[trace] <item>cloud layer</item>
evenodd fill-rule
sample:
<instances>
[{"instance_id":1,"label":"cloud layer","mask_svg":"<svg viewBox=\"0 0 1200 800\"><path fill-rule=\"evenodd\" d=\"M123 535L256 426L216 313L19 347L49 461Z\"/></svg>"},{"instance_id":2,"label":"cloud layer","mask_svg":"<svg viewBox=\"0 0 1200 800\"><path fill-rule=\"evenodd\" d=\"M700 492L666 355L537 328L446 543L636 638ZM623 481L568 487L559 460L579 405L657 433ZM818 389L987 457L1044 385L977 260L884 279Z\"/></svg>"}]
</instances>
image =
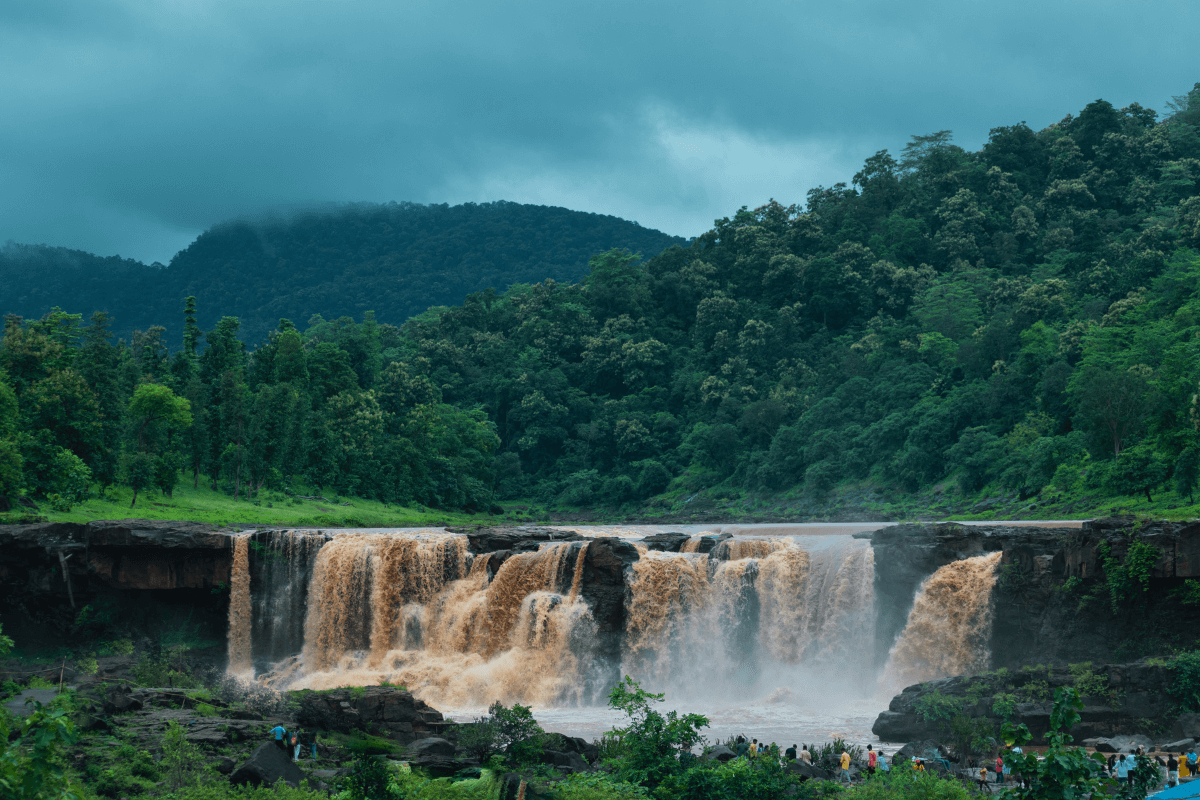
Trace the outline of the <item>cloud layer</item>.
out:
<instances>
[{"instance_id":1,"label":"cloud layer","mask_svg":"<svg viewBox=\"0 0 1200 800\"><path fill-rule=\"evenodd\" d=\"M810 187L848 179L879 148L900 149L911 135L950 127L963 146L979 147L990 128L1024 120L1039 128L1097 98L1158 108L1200 79L1192 38L1200 26L1200 4L1170 0L1138 7L1116 2L965 2L609 3L319 0L256 3L191 0L59 3L17 0L0 5L0 238L164 261L207 226L231 215L326 201L462 202L504 199L614 214L678 235L696 235L742 205L801 201Z\"/></svg>"}]
</instances>

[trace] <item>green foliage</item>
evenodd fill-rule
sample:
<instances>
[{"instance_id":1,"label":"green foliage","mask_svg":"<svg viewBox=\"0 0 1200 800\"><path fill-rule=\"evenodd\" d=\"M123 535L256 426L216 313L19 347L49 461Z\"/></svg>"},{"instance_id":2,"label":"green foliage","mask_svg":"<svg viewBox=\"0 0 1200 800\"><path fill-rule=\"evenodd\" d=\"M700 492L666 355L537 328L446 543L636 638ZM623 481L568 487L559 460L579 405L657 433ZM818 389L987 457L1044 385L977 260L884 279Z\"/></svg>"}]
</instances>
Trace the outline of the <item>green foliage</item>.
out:
<instances>
[{"instance_id":1,"label":"green foliage","mask_svg":"<svg viewBox=\"0 0 1200 800\"><path fill-rule=\"evenodd\" d=\"M1097 548L1103 567L1113 613L1117 613L1125 601L1134 599L1145 595L1149 588L1149 580L1160 559L1160 552L1156 547L1141 541L1132 541L1123 560L1113 555L1111 546L1106 542L1101 542Z\"/></svg>"},{"instance_id":2,"label":"green foliage","mask_svg":"<svg viewBox=\"0 0 1200 800\"><path fill-rule=\"evenodd\" d=\"M1010 720L1015 712L1015 707L1018 703L1019 699L1016 694L1010 693L998 693L993 697L992 713L1001 719L1006 721Z\"/></svg>"},{"instance_id":3,"label":"green foliage","mask_svg":"<svg viewBox=\"0 0 1200 800\"><path fill-rule=\"evenodd\" d=\"M1012 771L1025 777L1027 782L1010 786L1006 792L1016 800L1078 800L1085 795L1099 793L1107 782L1100 777L1105 758L1100 754L1088 754L1084 749L1068 747L1072 737L1068 732L1081 718L1078 712L1083 708L1083 702L1077 690L1064 687L1056 690L1050 721L1050 731L1047 736L1048 747L1042 759L1033 753L1016 754L1009 752L1004 759ZM1031 738L1028 728L1023 724L1017 726L1007 723L1002 728L1002 737L1009 746L1028 744Z\"/></svg>"},{"instance_id":4,"label":"green foliage","mask_svg":"<svg viewBox=\"0 0 1200 800\"><path fill-rule=\"evenodd\" d=\"M1085 663L1068 665L1074 682L1074 687L1082 697L1105 697L1110 693L1108 677L1096 674L1092 669L1090 661Z\"/></svg>"},{"instance_id":5,"label":"green foliage","mask_svg":"<svg viewBox=\"0 0 1200 800\"><path fill-rule=\"evenodd\" d=\"M960 713L963 705L959 699L943 695L939 689L921 696L914 704L914 710L921 719L927 722L945 722L950 720Z\"/></svg>"},{"instance_id":6,"label":"green foliage","mask_svg":"<svg viewBox=\"0 0 1200 800\"><path fill-rule=\"evenodd\" d=\"M1170 591L1169 595L1173 601L1183 605L1195 605L1200 604L1200 580L1192 579L1186 579L1181 585L1174 588Z\"/></svg>"},{"instance_id":7,"label":"green foliage","mask_svg":"<svg viewBox=\"0 0 1200 800\"><path fill-rule=\"evenodd\" d=\"M841 792L838 796L844 800L967 800L972 796L968 789L959 781L942 779L931 772L918 772L908 769L893 769L887 772L880 772L872 779Z\"/></svg>"},{"instance_id":8,"label":"green foliage","mask_svg":"<svg viewBox=\"0 0 1200 800\"><path fill-rule=\"evenodd\" d=\"M6 711L0 710L0 795L9 800L82 800L84 793L64 772L59 749L74 745L78 738L67 712L63 707L45 707L35 702L33 713L23 719L14 719Z\"/></svg>"},{"instance_id":9,"label":"green foliage","mask_svg":"<svg viewBox=\"0 0 1200 800\"><path fill-rule=\"evenodd\" d=\"M1191 651L1177 655L1170 661L1170 665L1173 678L1170 688L1171 694L1178 698L1184 710L1193 712L1200 711L1200 651Z\"/></svg>"},{"instance_id":10,"label":"green foliage","mask_svg":"<svg viewBox=\"0 0 1200 800\"><path fill-rule=\"evenodd\" d=\"M105 487L122 473L129 487L172 494L180 480L250 502L216 521L256 519L282 503L261 492L353 497L439 509L487 510L504 498L619 509L646 502L655 509L770 494L813 513L866 485L886 502L956 481L962 494L1002 499L1006 514L1035 502L1081 513L1095 507L1177 505L1200 481L1197 335L1200 324L1200 207L1195 196L1196 114L1189 100L1161 123L1136 104L1117 109L1101 101L1041 131L1022 124L996 127L975 153L954 145L948 131L913 138L899 157L877 152L849 184L814 188L802 204L739 209L688 244L613 220L517 205L353 207L276 223L230 223L206 232L165 270L151 273L134 263L18 246L0 252L0 274L19 287L31 274L52 275L31 297L56 296L81 308L120 306L126 341L111 344L110 320L39 307L40 318L9 318L0 348L0 494L46 496L59 509L81 501L58 485L81 464ZM287 319L305 275L319 273L335 290L302 330ZM1137 546L1106 577L1114 606L1145 593ZM117 304L119 292L82 279L71 258L140 288L136 304ZM221 316L231 280L252 313L244 320ZM146 316L196 294L173 320ZM148 413L187 402L190 417ZM398 316L377 321L367 302Z\"/></svg>"},{"instance_id":11,"label":"green foliage","mask_svg":"<svg viewBox=\"0 0 1200 800\"><path fill-rule=\"evenodd\" d=\"M377 757L360 756L355 761L350 774L346 780L346 786L349 796L349 800L377 800L389 796L388 788L391 781L391 776L384 760Z\"/></svg>"},{"instance_id":12,"label":"green foliage","mask_svg":"<svg viewBox=\"0 0 1200 800\"><path fill-rule=\"evenodd\" d=\"M663 695L646 692L628 676L609 693L608 706L626 715L627 725L614 730L622 735L625 753L613 762L614 775L621 780L654 788L666 778L681 771L685 761L690 760L691 749L704 741L699 731L708 725L708 718L695 714L680 715L675 710L663 714L654 710L650 703L663 701Z\"/></svg>"},{"instance_id":13,"label":"green foliage","mask_svg":"<svg viewBox=\"0 0 1200 800\"><path fill-rule=\"evenodd\" d=\"M691 800L723 800L727 798L746 798L750 800L767 800L784 796L788 789L797 783L784 768L777 749L771 754L754 759L738 758L722 764L718 762L700 762L685 770L665 774L655 796L665 798L685 797Z\"/></svg>"},{"instance_id":14,"label":"green foliage","mask_svg":"<svg viewBox=\"0 0 1200 800\"><path fill-rule=\"evenodd\" d=\"M9 653L15 645L13 639L3 634L3 627L0 623L0 655L5 655Z\"/></svg>"}]
</instances>

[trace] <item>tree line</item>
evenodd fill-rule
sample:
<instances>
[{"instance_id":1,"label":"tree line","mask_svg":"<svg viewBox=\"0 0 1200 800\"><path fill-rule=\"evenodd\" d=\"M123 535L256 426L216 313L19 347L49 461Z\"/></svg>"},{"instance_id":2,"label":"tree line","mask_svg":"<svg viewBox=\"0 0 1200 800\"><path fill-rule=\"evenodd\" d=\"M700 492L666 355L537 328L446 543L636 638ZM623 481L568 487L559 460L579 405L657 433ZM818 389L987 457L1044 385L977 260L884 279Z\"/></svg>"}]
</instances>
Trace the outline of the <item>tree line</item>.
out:
<instances>
[{"instance_id":1,"label":"tree line","mask_svg":"<svg viewBox=\"0 0 1200 800\"><path fill-rule=\"evenodd\" d=\"M102 481L186 471L243 492L296 476L343 491L447 507L518 495L564 505L637 504L663 494L672 501L714 485L767 494L797 490L822 500L841 486L864 483L910 492L953 478L964 493L1003 491L1028 498L1044 490L1148 495L1169 484L1190 496L1200 473L1200 85L1174 102L1166 118L1136 104L1118 109L1101 99L1039 131L1023 123L995 128L978 152L955 146L948 131L914 137L898 156L880 150L849 183L812 189L804 205L744 207L686 246L672 247L646 260L620 248L599 253L578 284L548 280L471 294L462 305L430 309L397 328L362 318L312 319L303 332L286 320L251 352L242 347L232 317L202 335L192 320L174 356L154 327L125 344L109 345L103 314L86 324L59 311L37 321L8 320L0 356L9 386L8 464L23 458L29 491L53 491L48 481L68 463ZM84 406L97 409L86 435L58 418ZM146 419L144 439L130 432Z\"/></svg>"},{"instance_id":2,"label":"tree line","mask_svg":"<svg viewBox=\"0 0 1200 800\"><path fill-rule=\"evenodd\" d=\"M376 323L370 313L360 325L313 320L303 334L288 320L251 352L238 337L239 320L227 316L206 333L196 324L194 297L186 299L182 347L170 354L160 326L113 343L107 313L95 312L85 326L80 315L56 310L36 321L7 316L0 357L0 497L41 496L62 510L85 499L94 484L102 488L121 482L138 493L149 487L170 495L182 479L249 499L264 488L292 490L296 481L391 502L449 508L486 508L493 494L492 465L498 438L482 411L445 405L438 387L405 359L410 356L395 327Z\"/></svg>"}]
</instances>

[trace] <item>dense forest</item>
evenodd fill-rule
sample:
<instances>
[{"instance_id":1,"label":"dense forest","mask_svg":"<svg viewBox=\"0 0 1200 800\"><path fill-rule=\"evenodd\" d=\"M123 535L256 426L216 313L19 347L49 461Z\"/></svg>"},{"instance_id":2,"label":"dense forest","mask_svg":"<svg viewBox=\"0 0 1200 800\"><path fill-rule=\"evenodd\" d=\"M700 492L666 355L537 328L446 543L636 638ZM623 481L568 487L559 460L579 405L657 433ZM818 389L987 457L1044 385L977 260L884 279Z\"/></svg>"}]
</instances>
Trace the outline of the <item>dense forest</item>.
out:
<instances>
[{"instance_id":1,"label":"dense forest","mask_svg":"<svg viewBox=\"0 0 1200 800\"><path fill-rule=\"evenodd\" d=\"M225 222L207 230L165 266L59 248L12 244L0 249L0 311L37 319L54 307L106 311L113 320L114 332L128 338L134 330L161 325L177 348L183 320L174 312L183 297L196 296L200 325L211 328L223 316L239 316L242 337L251 343L265 338L282 317L305 323L317 313L329 319L376 310L381 322L398 324L432 306L459 304L471 292L552 278L559 281L578 281L586 274L588 258L598 252L621 246L649 255L686 241L615 217L551 207L499 202L453 206L401 203L330 206L280 217Z\"/></svg>"},{"instance_id":2,"label":"dense forest","mask_svg":"<svg viewBox=\"0 0 1200 800\"><path fill-rule=\"evenodd\" d=\"M1189 497L1200 480L1200 96L1199 84L1162 118L1137 104L1118 109L1102 99L1040 131L1021 123L996 128L976 153L955 146L948 130L916 137L896 156L881 150L847 183L810 190L805 205L743 208L691 242L645 259L620 248L597 253L581 283L549 279L471 294L462 305L428 310L396 328L367 315L312 320L303 331L285 320L250 351L241 345L237 320L227 316L203 335L189 311L180 350L171 355L159 327L113 345L102 313L88 323L58 311L33 322L9 317L0 351L7 389L0 389L0 491L77 497L85 483L65 484L63 474L169 489L181 469L236 493L299 481L398 502L483 507L504 496L570 506L622 505L677 498L717 486L767 494L798 490L818 501L856 483L907 493L951 480L964 495L1001 491L1028 498L1046 489L1148 497L1168 486Z\"/></svg>"}]
</instances>

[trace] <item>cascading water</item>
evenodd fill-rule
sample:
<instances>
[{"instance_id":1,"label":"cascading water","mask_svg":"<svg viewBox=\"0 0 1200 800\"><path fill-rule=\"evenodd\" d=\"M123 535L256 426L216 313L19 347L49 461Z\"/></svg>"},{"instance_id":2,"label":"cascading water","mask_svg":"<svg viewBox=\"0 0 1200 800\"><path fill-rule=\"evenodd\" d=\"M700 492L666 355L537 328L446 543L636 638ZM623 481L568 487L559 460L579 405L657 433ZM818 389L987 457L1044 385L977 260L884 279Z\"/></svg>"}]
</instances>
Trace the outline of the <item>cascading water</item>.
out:
<instances>
[{"instance_id":1,"label":"cascading water","mask_svg":"<svg viewBox=\"0 0 1200 800\"><path fill-rule=\"evenodd\" d=\"M250 564L250 580L255 588L252 612L252 653L256 666L265 666L298 652L304 643L304 630L310 577L317 554L328 539L326 535L313 532L284 530L262 532L252 536L254 556Z\"/></svg>"},{"instance_id":2,"label":"cascading water","mask_svg":"<svg viewBox=\"0 0 1200 800\"><path fill-rule=\"evenodd\" d=\"M234 553L231 574L230 589L228 649L228 671L237 674L250 672L252 668L251 643L251 595L249 557L250 534L241 534L233 540Z\"/></svg>"},{"instance_id":3,"label":"cascading water","mask_svg":"<svg viewBox=\"0 0 1200 800\"><path fill-rule=\"evenodd\" d=\"M533 705L548 721L561 712L573 727L590 715L602 719L604 697L620 669L682 710L699 711L736 726L744 719L782 720L828 737L868 730L877 706L875 663L874 554L869 541L840 534L770 537L716 533L691 536L676 553L650 549L655 543L636 541L595 550L589 540L545 543L537 551L471 554L466 535L432 532L268 532L234 540L234 588L230 613L230 663L243 671L257 665L260 679L276 687L319 689L389 682L408 686L423 700L454 714L474 714L495 701ZM944 568L926 582L888 664L889 679L909 683L986 664L987 592L994 578L994 558L979 568L968 562ZM621 586L591 577L610 569L621 547L626 565L623 600L603 593Z\"/></svg>"},{"instance_id":4,"label":"cascading water","mask_svg":"<svg viewBox=\"0 0 1200 800\"><path fill-rule=\"evenodd\" d=\"M545 544L539 551L510 555L491 577L488 556L470 556L465 535L367 535L343 534L323 546L316 560L311 580L304 649L298 665L284 679L293 688L318 688L379 682L383 679L412 687L428 702L450 706L485 706L494 701L548 704L582 703L595 628L588 606L579 598L587 542Z\"/></svg>"},{"instance_id":5,"label":"cascading water","mask_svg":"<svg viewBox=\"0 0 1200 800\"><path fill-rule=\"evenodd\" d=\"M634 564L623 671L644 682L654 691L682 692L700 690L727 698L754 696L800 678L859 678L873 643L873 553L867 542L846 537L806 537L802 539L724 540L709 555L647 552Z\"/></svg>"},{"instance_id":6,"label":"cascading water","mask_svg":"<svg viewBox=\"0 0 1200 800\"><path fill-rule=\"evenodd\" d=\"M990 659L989 639L991 631L992 608L991 599L1001 552L993 553L953 562L940 568L920 585L905 627L892 648L880 684L885 693L891 694L915 683L957 675L973 674L986 669Z\"/></svg>"}]
</instances>

